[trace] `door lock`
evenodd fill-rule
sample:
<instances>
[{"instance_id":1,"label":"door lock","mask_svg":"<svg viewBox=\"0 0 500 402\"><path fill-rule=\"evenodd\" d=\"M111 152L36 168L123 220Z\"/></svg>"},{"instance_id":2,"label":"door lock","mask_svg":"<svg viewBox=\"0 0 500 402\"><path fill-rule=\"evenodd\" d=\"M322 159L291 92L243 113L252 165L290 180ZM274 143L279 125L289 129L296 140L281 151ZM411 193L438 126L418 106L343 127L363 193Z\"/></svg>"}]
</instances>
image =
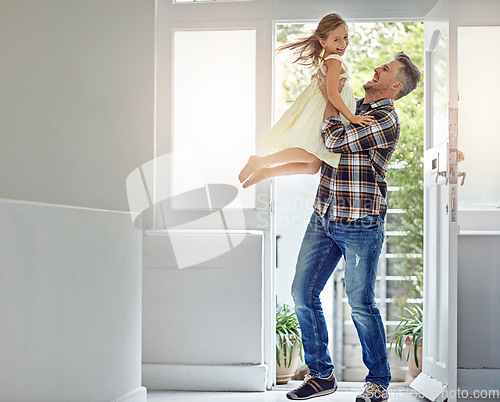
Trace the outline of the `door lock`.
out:
<instances>
[{"instance_id":1,"label":"door lock","mask_svg":"<svg viewBox=\"0 0 500 402\"><path fill-rule=\"evenodd\" d=\"M464 159L465 161L465 154L461 151L457 149L452 148L451 150L450 148L450 152L456 152L457 156L457 163L462 162Z\"/></svg>"}]
</instances>

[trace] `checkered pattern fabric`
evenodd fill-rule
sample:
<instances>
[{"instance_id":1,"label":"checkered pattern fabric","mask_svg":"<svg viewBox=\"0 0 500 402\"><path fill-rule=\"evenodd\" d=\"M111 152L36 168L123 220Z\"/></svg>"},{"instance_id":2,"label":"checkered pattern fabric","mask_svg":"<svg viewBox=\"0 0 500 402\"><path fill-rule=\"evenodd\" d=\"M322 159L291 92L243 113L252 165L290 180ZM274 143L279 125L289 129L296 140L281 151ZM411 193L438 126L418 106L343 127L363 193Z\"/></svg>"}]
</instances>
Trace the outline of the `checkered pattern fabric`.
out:
<instances>
[{"instance_id":1,"label":"checkered pattern fabric","mask_svg":"<svg viewBox=\"0 0 500 402\"><path fill-rule=\"evenodd\" d=\"M339 116L335 115L326 119L323 125L322 134L326 147L332 152L341 154L340 162L336 170L324 162L321 170L321 178L314 205L314 209L323 217L328 211L331 220L356 220L368 215L380 215L384 219L387 209L386 197L387 193L387 185L385 177L389 162L399 140L400 126L393 99L384 99L364 104L361 98L357 103L356 114L361 115L367 114L374 116L374 122L366 127L351 124L347 126L343 125Z\"/></svg>"}]
</instances>

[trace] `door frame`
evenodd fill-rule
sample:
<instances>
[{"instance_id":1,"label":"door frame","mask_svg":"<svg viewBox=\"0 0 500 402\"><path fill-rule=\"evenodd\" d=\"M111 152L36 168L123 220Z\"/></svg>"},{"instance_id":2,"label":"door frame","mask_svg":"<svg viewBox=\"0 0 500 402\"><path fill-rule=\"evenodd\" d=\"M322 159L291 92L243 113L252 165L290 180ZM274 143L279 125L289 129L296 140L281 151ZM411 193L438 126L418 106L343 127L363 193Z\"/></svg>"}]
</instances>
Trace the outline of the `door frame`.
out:
<instances>
[{"instance_id":1,"label":"door frame","mask_svg":"<svg viewBox=\"0 0 500 402\"><path fill-rule=\"evenodd\" d=\"M259 143L271 125L273 74L269 74L273 69L273 52L275 29L276 23L287 22L305 22L318 21L325 14L332 11L330 0L313 0L309 2L292 2L285 0L255 0L251 1L186 4L172 4L172 0L156 0L155 63L155 129L154 152L155 158L172 151L171 146L172 96L165 88L169 87L172 81L172 30L177 29L227 29L248 28L257 29L257 56L258 60L257 79L257 124L256 147L257 154L265 151ZM244 211L247 229L255 229L264 230L265 236L264 269L264 321L263 325L264 361L268 366L268 388L274 383L275 357L274 270L275 266L274 249L274 186L267 183L260 183L257 187L257 208ZM383 0L369 7L358 7L350 1L339 4L337 10L348 20L364 22L391 21L423 21L426 12L436 0L427 0L419 3L418 8L404 4L397 0ZM156 228L158 212L155 208L152 221L143 225L147 228ZM159 181L164 179L168 182L169 178L160 177L155 169L154 189ZM266 217L266 224L261 227L263 213ZM369 18L364 17L369 13L375 17ZM241 15L245 15L245 19L241 20ZM166 42L166 38L170 38L170 43Z\"/></svg>"}]
</instances>

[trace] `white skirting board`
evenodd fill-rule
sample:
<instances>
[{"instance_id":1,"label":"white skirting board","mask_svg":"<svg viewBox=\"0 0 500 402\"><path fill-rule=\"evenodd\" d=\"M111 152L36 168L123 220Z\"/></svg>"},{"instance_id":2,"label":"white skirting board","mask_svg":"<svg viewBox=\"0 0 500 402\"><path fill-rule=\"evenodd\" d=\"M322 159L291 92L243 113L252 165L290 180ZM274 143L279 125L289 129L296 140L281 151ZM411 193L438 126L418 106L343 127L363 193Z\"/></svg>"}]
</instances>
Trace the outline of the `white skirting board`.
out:
<instances>
[{"instance_id":1,"label":"white skirting board","mask_svg":"<svg viewBox=\"0 0 500 402\"><path fill-rule=\"evenodd\" d=\"M109 402L147 402L147 389L144 387L139 387L134 390L126 394L114 399Z\"/></svg>"},{"instance_id":2,"label":"white skirting board","mask_svg":"<svg viewBox=\"0 0 500 402\"><path fill-rule=\"evenodd\" d=\"M479 398L500 398L500 369L458 369L458 386L462 393L463 396L466 391L468 396Z\"/></svg>"},{"instance_id":3,"label":"white skirting board","mask_svg":"<svg viewBox=\"0 0 500 402\"><path fill-rule=\"evenodd\" d=\"M150 364L142 363L142 379L143 385L149 390L169 390L192 391L262 392L266 391L266 387L267 365L263 364L257 365L194 365L160 364Z\"/></svg>"}]
</instances>

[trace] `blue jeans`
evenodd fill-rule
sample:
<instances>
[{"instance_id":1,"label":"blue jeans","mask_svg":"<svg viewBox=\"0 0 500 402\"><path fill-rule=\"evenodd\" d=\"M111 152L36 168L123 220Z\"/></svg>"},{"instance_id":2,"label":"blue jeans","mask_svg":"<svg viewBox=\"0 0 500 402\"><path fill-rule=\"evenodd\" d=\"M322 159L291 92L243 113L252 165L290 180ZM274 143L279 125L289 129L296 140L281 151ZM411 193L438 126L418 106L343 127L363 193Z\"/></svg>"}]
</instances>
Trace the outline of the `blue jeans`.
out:
<instances>
[{"instance_id":1,"label":"blue jeans","mask_svg":"<svg viewBox=\"0 0 500 402\"><path fill-rule=\"evenodd\" d=\"M325 378L331 374L334 368L328 349L328 335L319 295L343 255L345 259L345 282L347 297L352 310L352 317L361 343L364 363L369 371L366 380L387 387L391 377L387 356L385 331L381 316L374 299L374 289L376 278L378 261L384 237L384 221L380 216L370 215L358 220L349 222L330 220L327 215L323 216L314 211L306 230L298 258L295 276L292 287L292 294L295 304L295 309L301 329L306 363L312 376Z\"/></svg>"}]
</instances>

